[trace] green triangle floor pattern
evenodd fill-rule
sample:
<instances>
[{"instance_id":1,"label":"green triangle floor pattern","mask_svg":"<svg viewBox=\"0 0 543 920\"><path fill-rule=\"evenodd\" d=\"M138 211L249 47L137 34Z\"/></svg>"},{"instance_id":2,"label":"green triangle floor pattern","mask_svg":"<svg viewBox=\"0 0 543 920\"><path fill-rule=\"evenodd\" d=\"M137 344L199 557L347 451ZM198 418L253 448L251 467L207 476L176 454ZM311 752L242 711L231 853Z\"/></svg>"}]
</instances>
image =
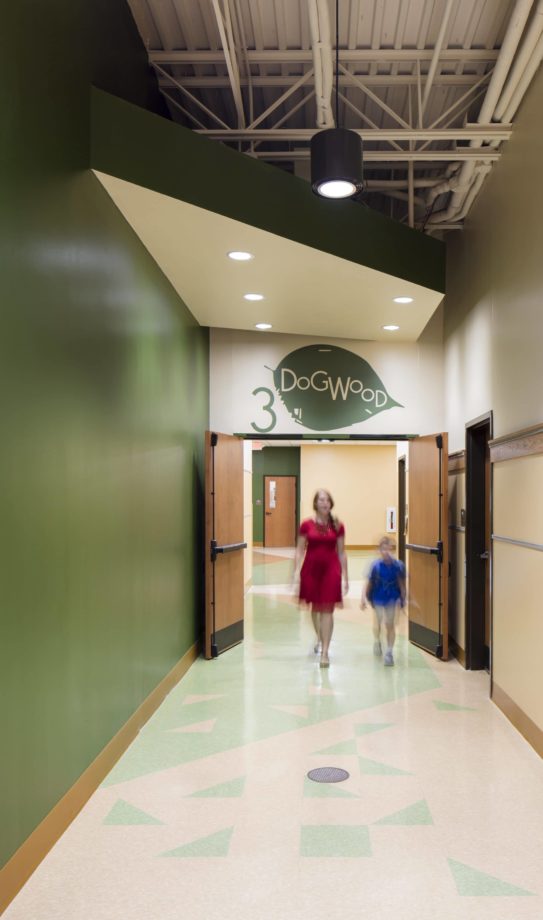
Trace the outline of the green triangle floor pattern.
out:
<instances>
[{"instance_id":1,"label":"green triangle floor pattern","mask_svg":"<svg viewBox=\"0 0 543 920\"><path fill-rule=\"evenodd\" d=\"M495 897L506 896L534 896L534 893L518 887L482 872L450 858L448 861L459 896L491 896Z\"/></svg>"},{"instance_id":2,"label":"green triangle floor pattern","mask_svg":"<svg viewBox=\"0 0 543 920\"><path fill-rule=\"evenodd\" d=\"M332 798L359 798L356 794L342 788L339 783L322 783L313 781L305 776L303 797Z\"/></svg>"},{"instance_id":3,"label":"green triangle floor pattern","mask_svg":"<svg viewBox=\"0 0 543 920\"><path fill-rule=\"evenodd\" d=\"M393 726L395 723L360 723L355 726L355 735L360 736L382 730Z\"/></svg>"},{"instance_id":4,"label":"green triangle floor pattern","mask_svg":"<svg viewBox=\"0 0 543 920\"><path fill-rule=\"evenodd\" d=\"M314 752L316 754L357 754L358 752L355 738L351 739Z\"/></svg>"},{"instance_id":5,"label":"green triangle floor pattern","mask_svg":"<svg viewBox=\"0 0 543 920\"><path fill-rule=\"evenodd\" d=\"M242 796L244 790L245 780L245 775L230 781L227 781L190 794L190 797L201 797L234 798Z\"/></svg>"},{"instance_id":6,"label":"green triangle floor pattern","mask_svg":"<svg viewBox=\"0 0 543 920\"><path fill-rule=\"evenodd\" d=\"M229 827L202 838L197 839L189 843L180 846L172 850L159 854L162 857L172 857L176 858L193 857L201 858L204 857L226 857L228 853L231 836L233 831L233 827Z\"/></svg>"},{"instance_id":7,"label":"green triangle floor pattern","mask_svg":"<svg viewBox=\"0 0 543 920\"><path fill-rule=\"evenodd\" d=\"M293 615L292 604L278 601L271 619L268 610L269 598L252 595L252 641L262 643L266 653L258 659L258 669L244 668L245 649L243 643L215 659L211 667L207 661L197 659L179 684L171 692L103 782L103 788L219 753L357 712L439 688L440 682L420 651L399 636L397 642L397 665L393 676L372 658L372 629L357 622L344 621L329 675L316 668L314 657L307 654L307 645L300 640L299 617ZM217 719L213 732L177 732L171 730L212 719ZM307 707L307 719L276 710L276 706ZM342 688L339 694L320 695L313 690L334 688L334 683ZM249 721L244 716L248 691L251 695L253 716Z\"/></svg>"},{"instance_id":8,"label":"green triangle floor pattern","mask_svg":"<svg viewBox=\"0 0 543 920\"><path fill-rule=\"evenodd\" d=\"M369 832L367 826L345 825L302 825L301 830L300 853L301 857L371 857L372 853Z\"/></svg>"},{"instance_id":9,"label":"green triangle floor pattern","mask_svg":"<svg viewBox=\"0 0 543 920\"><path fill-rule=\"evenodd\" d=\"M135 825L162 825L163 822L130 804L124 800L119 799L112 808L102 823L109 825L122 825L126 826Z\"/></svg>"},{"instance_id":10,"label":"green triangle floor pattern","mask_svg":"<svg viewBox=\"0 0 543 920\"><path fill-rule=\"evenodd\" d=\"M400 826L433 825L433 820L426 801L423 799L405 808L390 814L376 821L375 825L393 825Z\"/></svg>"},{"instance_id":11,"label":"green triangle floor pattern","mask_svg":"<svg viewBox=\"0 0 543 920\"><path fill-rule=\"evenodd\" d=\"M359 757L360 774L371 775L413 775L412 773L394 767L384 763L365 758Z\"/></svg>"},{"instance_id":12,"label":"green triangle floor pattern","mask_svg":"<svg viewBox=\"0 0 543 920\"><path fill-rule=\"evenodd\" d=\"M437 709L441 711L477 711L472 707L466 707L453 704L441 701L433 700L434 704Z\"/></svg>"}]
</instances>

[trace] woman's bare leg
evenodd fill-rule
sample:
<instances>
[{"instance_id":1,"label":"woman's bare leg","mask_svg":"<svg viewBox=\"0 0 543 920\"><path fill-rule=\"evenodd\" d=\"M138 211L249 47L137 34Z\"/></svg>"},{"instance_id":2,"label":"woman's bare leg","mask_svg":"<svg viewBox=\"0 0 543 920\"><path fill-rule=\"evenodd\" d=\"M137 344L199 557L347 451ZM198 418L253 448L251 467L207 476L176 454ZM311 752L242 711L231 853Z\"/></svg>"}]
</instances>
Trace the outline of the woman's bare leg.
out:
<instances>
[{"instance_id":1,"label":"woman's bare leg","mask_svg":"<svg viewBox=\"0 0 543 920\"><path fill-rule=\"evenodd\" d=\"M334 623L333 618L333 610L322 610L320 618L320 632L322 644L321 661L321 665L327 666L329 660L329 647L332 636Z\"/></svg>"},{"instance_id":2,"label":"woman's bare leg","mask_svg":"<svg viewBox=\"0 0 543 920\"><path fill-rule=\"evenodd\" d=\"M311 615L314 628L316 635L315 652L320 650L316 647L321 644L320 627L320 611L312 609Z\"/></svg>"}]
</instances>

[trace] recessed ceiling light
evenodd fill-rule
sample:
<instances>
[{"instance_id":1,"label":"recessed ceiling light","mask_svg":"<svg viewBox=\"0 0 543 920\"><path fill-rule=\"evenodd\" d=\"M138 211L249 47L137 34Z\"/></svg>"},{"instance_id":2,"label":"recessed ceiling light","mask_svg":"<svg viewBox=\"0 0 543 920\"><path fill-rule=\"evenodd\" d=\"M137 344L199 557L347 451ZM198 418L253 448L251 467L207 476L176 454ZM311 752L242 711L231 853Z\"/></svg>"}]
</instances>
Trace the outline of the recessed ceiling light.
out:
<instances>
[{"instance_id":1,"label":"recessed ceiling light","mask_svg":"<svg viewBox=\"0 0 543 920\"><path fill-rule=\"evenodd\" d=\"M263 295L259 293L248 293L244 295L243 294L245 300L252 301L260 301L264 299L264 295Z\"/></svg>"},{"instance_id":2,"label":"recessed ceiling light","mask_svg":"<svg viewBox=\"0 0 543 920\"><path fill-rule=\"evenodd\" d=\"M387 324L389 325L384 325L382 328L387 331L394 331L399 330L400 326L393 324Z\"/></svg>"},{"instance_id":3,"label":"recessed ceiling light","mask_svg":"<svg viewBox=\"0 0 543 920\"><path fill-rule=\"evenodd\" d=\"M254 258L253 254L245 251L231 251L227 253L229 258L235 261L246 261L250 260Z\"/></svg>"},{"instance_id":4,"label":"recessed ceiling light","mask_svg":"<svg viewBox=\"0 0 543 920\"><path fill-rule=\"evenodd\" d=\"M268 330L272 328L272 325L268 323L262 322L260 323L255 324L255 328L256 328L260 330Z\"/></svg>"},{"instance_id":5,"label":"recessed ceiling light","mask_svg":"<svg viewBox=\"0 0 543 920\"><path fill-rule=\"evenodd\" d=\"M411 297L397 297L393 299L395 303L400 303L405 304L413 302L413 298Z\"/></svg>"}]
</instances>

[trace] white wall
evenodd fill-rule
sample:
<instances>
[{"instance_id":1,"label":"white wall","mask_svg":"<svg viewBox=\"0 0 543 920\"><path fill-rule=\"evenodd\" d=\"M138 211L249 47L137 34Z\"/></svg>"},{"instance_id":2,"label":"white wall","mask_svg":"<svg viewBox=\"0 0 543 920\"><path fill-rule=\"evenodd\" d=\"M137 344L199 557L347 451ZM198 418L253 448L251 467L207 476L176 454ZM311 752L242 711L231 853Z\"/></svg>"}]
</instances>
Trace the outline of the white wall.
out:
<instances>
[{"instance_id":1,"label":"white wall","mask_svg":"<svg viewBox=\"0 0 543 920\"><path fill-rule=\"evenodd\" d=\"M272 433L312 433L316 430L307 428L292 418L275 389L272 372L290 352L308 345L321 344L344 348L367 361L378 375L392 398L403 406L391 408L346 427L333 429L335 433L399 434L426 433L443 430L443 379L442 312L440 307L417 342L394 344L248 332L238 330L210 329L210 424L213 429L226 433L255 432L255 437L266 437L254 430L252 423L266 428L274 419L263 407L273 401L271 408L276 417ZM259 387L266 388L270 393L253 393Z\"/></svg>"}]
</instances>

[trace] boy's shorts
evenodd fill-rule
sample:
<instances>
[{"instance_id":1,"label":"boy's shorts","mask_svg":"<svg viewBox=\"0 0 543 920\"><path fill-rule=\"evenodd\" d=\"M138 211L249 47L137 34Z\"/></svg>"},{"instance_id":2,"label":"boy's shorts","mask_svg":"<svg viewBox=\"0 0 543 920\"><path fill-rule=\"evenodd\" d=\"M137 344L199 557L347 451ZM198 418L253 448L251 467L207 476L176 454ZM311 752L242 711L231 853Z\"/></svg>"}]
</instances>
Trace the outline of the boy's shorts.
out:
<instances>
[{"instance_id":1,"label":"boy's shorts","mask_svg":"<svg viewBox=\"0 0 543 920\"><path fill-rule=\"evenodd\" d=\"M374 609L379 625L382 625L383 621L387 625L394 625L398 606L396 602L384 606L382 605L375 605Z\"/></svg>"}]
</instances>

